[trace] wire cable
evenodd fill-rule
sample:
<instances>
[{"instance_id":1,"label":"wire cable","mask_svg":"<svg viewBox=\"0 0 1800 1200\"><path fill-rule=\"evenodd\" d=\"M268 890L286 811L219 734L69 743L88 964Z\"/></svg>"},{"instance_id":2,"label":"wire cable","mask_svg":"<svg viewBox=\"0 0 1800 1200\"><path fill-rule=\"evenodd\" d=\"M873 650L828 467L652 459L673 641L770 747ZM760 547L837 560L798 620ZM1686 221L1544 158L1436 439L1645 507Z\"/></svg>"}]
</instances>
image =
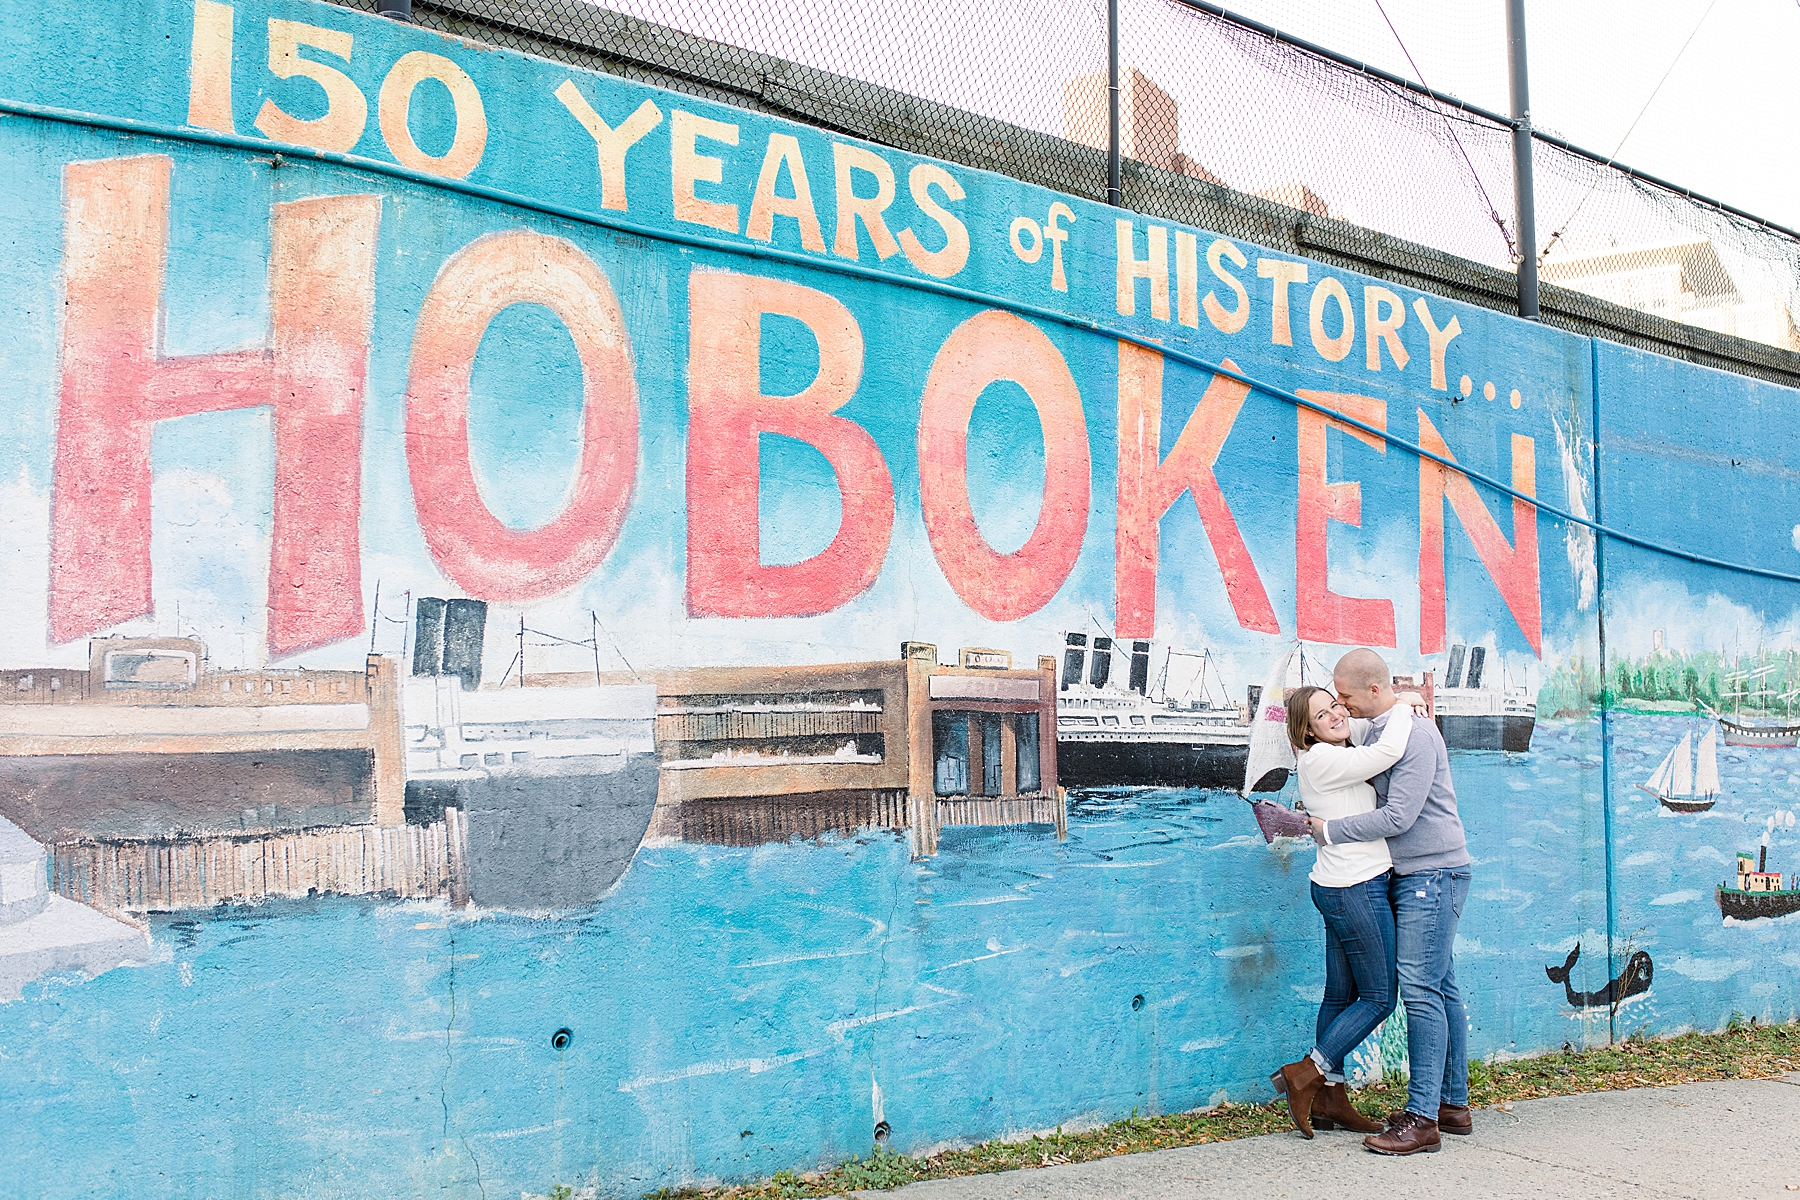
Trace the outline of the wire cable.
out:
<instances>
[{"instance_id":1,"label":"wire cable","mask_svg":"<svg viewBox=\"0 0 1800 1200\"><path fill-rule=\"evenodd\" d=\"M1605 163L1605 167L1613 167L1622 148L1642 119L1716 5L1717 0L1712 0L1687 38ZM1553 234L1539 256L1540 266L1597 189L1604 175L1596 175L1570 214Z\"/></svg>"},{"instance_id":2,"label":"wire cable","mask_svg":"<svg viewBox=\"0 0 1800 1200\"><path fill-rule=\"evenodd\" d=\"M909 276L848 261L657 227L607 213L595 213L499 189L422 172L393 163L305 147L288 147L258 138L75 111L0 98L0 113L174 141L268 154L290 154L296 162L315 161L394 178L441 191L447 191L642 238L906 288L1025 315L1143 348L1173 361L1247 384L1255 391L1367 433L1418 458L1429 460L1501 495L1525 502L1557 519L1593 531L1597 536L1693 563L1780 582L1800 584L1800 573L1779 571L1715 558L1622 530L1547 503L1493 477L1274 384L1152 338L1027 301L991 294L934 279Z\"/></svg>"},{"instance_id":3,"label":"wire cable","mask_svg":"<svg viewBox=\"0 0 1800 1200\"><path fill-rule=\"evenodd\" d=\"M1509 256L1516 262L1519 257L1516 240L1507 227L1486 189L1453 126L1449 115L1437 100L1435 90L1431 88L1380 0L1374 0L1375 5L1402 52L1443 121L1478 190L1506 244Z\"/></svg>"},{"instance_id":4,"label":"wire cable","mask_svg":"<svg viewBox=\"0 0 1800 1200\"><path fill-rule=\"evenodd\" d=\"M623 653L616 638L606 628L604 624L599 622L596 610L590 610L590 614L598 633L604 633L609 643L627 670L637 682L642 683L642 678ZM593 642L597 659L598 651L598 638L596 635ZM598 678L598 666L595 672Z\"/></svg>"}]
</instances>

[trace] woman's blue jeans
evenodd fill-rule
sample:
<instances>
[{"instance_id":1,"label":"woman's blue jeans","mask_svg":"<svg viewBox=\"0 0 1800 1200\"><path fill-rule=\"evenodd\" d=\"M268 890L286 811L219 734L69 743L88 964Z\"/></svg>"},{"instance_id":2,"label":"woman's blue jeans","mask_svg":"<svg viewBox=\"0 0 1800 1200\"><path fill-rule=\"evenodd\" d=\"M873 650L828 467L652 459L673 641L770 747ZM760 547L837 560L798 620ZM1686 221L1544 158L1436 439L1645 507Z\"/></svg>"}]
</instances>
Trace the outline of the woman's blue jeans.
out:
<instances>
[{"instance_id":1,"label":"woman's blue jeans","mask_svg":"<svg viewBox=\"0 0 1800 1200\"><path fill-rule=\"evenodd\" d=\"M1396 1007L1397 992L1395 918L1389 895L1390 871L1351 887L1331 888L1311 884L1311 898L1324 919L1326 959L1325 988L1316 1026L1316 1049L1325 1062L1328 1079L1341 1080L1344 1058L1372 1033Z\"/></svg>"}]
</instances>

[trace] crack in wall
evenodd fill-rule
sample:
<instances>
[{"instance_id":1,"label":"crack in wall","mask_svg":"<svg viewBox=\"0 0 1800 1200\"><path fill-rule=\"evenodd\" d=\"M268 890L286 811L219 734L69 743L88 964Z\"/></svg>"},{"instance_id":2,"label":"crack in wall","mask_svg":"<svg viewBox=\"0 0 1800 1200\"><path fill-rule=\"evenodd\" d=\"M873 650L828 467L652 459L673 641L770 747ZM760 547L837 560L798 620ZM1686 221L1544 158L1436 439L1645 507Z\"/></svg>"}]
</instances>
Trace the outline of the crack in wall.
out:
<instances>
[{"instance_id":1,"label":"crack in wall","mask_svg":"<svg viewBox=\"0 0 1800 1200\"><path fill-rule=\"evenodd\" d=\"M456 959L454 926L447 926L449 943L448 970L449 1013L445 1037L445 1067L440 1083L440 1103L443 1119L442 1136L447 1149L451 1139L451 1115L448 1100L448 1083L454 1065L453 1048L453 1036L457 1010L455 983L455 965ZM479 1161L466 1137L458 1131L457 1139L474 1168L479 1197L485 1200L485 1188Z\"/></svg>"},{"instance_id":2,"label":"crack in wall","mask_svg":"<svg viewBox=\"0 0 1800 1200\"><path fill-rule=\"evenodd\" d=\"M877 974L872 1001L871 1014L881 1013L880 994L883 987L888 963L888 952L900 904L900 887L896 876L888 920L883 925ZM877 1077L876 1044L877 1035L871 1035L870 1062L872 1088L871 1095L871 1132L885 1122L885 1116L880 1099L881 1094Z\"/></svg>"}]
</instances>

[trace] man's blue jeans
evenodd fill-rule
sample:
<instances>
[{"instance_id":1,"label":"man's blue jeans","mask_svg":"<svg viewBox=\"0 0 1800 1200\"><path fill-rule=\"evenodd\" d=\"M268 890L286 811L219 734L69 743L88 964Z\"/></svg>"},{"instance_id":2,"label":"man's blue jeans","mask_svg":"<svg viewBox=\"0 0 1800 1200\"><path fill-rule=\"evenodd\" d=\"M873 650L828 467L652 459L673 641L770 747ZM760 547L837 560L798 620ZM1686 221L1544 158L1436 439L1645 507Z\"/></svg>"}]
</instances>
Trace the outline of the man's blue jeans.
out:
<instances>
[{"instance_id":1,"label":"man's blue jeans","mask_svg":"<svg viewBox=\"0 0 1800 1200\"><path fill-rule=\"evenodd\" d=\"M1407 1110L1435 1122L1440 1104L1466 1105L1468 1101L1467 1017L1454 976L1453 950L1457 925L1469 888L1472 874L1467 866L1392 876L1390 890L1396 921L1396 956L1400 1000L1407 1012L1410 1077Z\"/></svg>"},{"instance_id":2,"label":"man's blue jeans","mask_svg":"<svg viewBox=\"0 0 1800 1200\"><path fill-rule=\"evenodd\" d=\"M1395 1007L1395 921L1389 894L1390 871L1344 889L1311 884L1311 896L1324 921L1326 936L1325 990L1317 1020L1315 1045L1320 1056L1326 1060L1326 1079L1341 1083L1344 1058L1383 1022Z\"/></svg>"}]
</instances>

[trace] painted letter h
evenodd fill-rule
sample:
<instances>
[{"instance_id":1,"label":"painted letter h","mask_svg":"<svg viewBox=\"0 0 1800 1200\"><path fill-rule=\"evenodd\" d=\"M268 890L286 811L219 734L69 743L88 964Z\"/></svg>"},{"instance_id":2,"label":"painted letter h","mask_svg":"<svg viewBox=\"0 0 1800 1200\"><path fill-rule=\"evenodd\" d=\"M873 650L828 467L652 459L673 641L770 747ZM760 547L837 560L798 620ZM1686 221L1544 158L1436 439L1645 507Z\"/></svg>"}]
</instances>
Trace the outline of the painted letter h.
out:
<instances>
[{"instance_id":1,"label":"painted letter h","mask_svg":"<svg viewBox=\"0 0 1800 1200\"><path fill-rule=\"evenodd\" d=\"M208 412L264 407L274 410L275 462L268 632L269 653L275 658L358 634L362 628L359 525L360 432L373 302L375 248L381 201L373 195L325 197L272 205L269 273L270 334L265 347L175 358L162 355L162 295L169 229L170 157L152 155L69 165L65 170L64 323L53 499L49 616L51 641L68 642L152 612L150 439L156 421Z\"/></svg>"}]
</instances>

